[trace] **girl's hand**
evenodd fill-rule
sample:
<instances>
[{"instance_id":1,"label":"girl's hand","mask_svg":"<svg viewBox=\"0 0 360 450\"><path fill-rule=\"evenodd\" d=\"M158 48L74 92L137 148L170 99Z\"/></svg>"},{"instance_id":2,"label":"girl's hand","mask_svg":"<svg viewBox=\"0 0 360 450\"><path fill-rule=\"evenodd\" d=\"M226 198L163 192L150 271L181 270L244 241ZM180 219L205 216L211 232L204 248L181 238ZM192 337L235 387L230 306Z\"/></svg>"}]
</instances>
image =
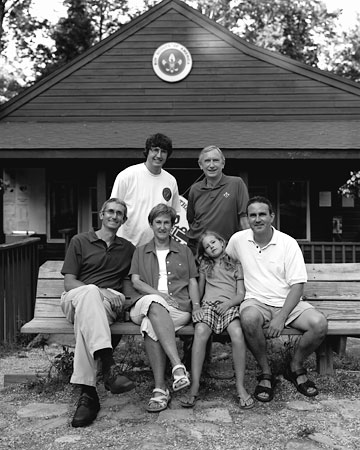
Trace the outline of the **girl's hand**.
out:
<instances>
[{"instance_id":1,"label":"girl's hand","mask_svg":"<svg viewBox=\"0 0 360 450\"><path fill-rule=\"evenodd\" d=\"M231 302L227 300L218 300L216 308L217 313L221 315L225 314L227 310L231 308Z\"/></svg>"},{"instance_id":2,"label":"girl's hand","mask_svg":"<svg viewBox=\"0 0 360 450\"><path fill-rule=\"evenodd\" d=\"M204 315L204 313L202 309L200 308L197 309L192 311L192 319L197 321L201 321Z\"/></svg>"}]
</instances>

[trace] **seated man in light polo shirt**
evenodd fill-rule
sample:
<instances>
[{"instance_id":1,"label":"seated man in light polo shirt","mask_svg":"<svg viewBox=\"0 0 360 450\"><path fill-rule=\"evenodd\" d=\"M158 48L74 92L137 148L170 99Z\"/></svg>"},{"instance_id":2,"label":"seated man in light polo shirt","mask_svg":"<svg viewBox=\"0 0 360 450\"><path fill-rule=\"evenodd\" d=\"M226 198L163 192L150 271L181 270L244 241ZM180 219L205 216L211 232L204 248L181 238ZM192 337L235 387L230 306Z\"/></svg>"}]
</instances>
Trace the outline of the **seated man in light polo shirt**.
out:
<instances>
[{"instance_id":1,"label":"seated man in light polo shirt","mask_svg":"<svg viewBox=\"0 0 360 450\"><path fill-rule=\"evenodd\" d=\"M306 268L301 250L295 239L275 229L272 225L275 217L271 203L267 198L258 196L250 199L247 205L247 213L250 229L237 232L230 239L225 252L242 264L246 294L240 309L241 324L248 346L258 363L261 369L254 395L256 399L262 402L268 402L273 399L276 380L271 370L266 352L266 338L279 337L286 326L290 326L304 332L297 344L291 361L284 373L284 377L295 385L297 390L305 396L312 397L317 395L318 391L314 383L308 379L306 370L303 366L305 359L319 347L327 332L327 322L325 317L310 304L302 300L304 285L307 281Z\"/></svg>"}]
</instances>

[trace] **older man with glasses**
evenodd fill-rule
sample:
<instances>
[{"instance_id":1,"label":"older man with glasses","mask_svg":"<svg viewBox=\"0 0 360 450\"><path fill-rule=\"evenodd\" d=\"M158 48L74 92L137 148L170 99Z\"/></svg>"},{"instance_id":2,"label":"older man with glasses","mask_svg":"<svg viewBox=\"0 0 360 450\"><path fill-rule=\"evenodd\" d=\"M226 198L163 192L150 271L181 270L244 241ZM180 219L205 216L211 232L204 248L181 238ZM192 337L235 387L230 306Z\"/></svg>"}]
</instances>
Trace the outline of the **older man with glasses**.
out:
<instances>
[{"instance_id":1,"label":"older man with glasses","mask_svg":"<svg viewBox=\"0 0 360 450\"><path fill-rule=\"evenodd\" d=\"M75 235L70 243L61 272L64 276L64 283L65 291L62 295L61 306L66 317L74 326L76 343L75 347L74 366L71 382L81 386L81 394L72 423L72 427L83 427L89 425L95 419L100 408L100 403L96 388L97 360L101 362L105 388L113 394L117 394L131 390L135 387L134 383L122 374L119 366L114 363L110 325L121 317L125 300L125 296L121 292L123 279L128 275L135 247L127 240L116 236L117 230L127 221L127 208L124 202L116 198L111 198L103 204L100 212L101 228L96 231L91 231Z\"/></svg>"},{"instance_id":2,"label":"older man with glasses","mask_svg":"<svg viewBox=\"0 0 360 450\"><path fill-rule=\"evenodd\" d=\"M146 159L144 163L133 165L128 167L119 173L116 178L112 190L111 197L123 199L127 205L129 213L129 219L123 227L118 231L118 235L127 239L137 246L147 243L154 236L148 223L147 216L152 207L160 203L173 207L179 215L181 209L180 206L178 188L176 179L169 173L162 168L165 163L172 153L172 142L170 138L158 132L146 139L144 155Z\"/></svg>"}]
</instances>

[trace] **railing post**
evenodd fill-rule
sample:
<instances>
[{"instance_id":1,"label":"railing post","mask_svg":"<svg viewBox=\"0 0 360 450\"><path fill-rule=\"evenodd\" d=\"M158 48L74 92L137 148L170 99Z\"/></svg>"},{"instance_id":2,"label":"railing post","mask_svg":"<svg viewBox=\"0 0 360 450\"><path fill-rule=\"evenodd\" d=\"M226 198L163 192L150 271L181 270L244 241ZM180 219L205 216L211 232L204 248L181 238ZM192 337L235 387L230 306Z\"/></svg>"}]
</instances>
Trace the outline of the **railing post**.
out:
<instances>
[{"instance_id":1,"label":"railing post","mask_svg":"<svg viewBox=\"0 0 360 450\"><path fill-rule=\"evenodd\" d=\"M35 301L39 258L38 253L39 238L30 238L10 244L0 244L0 328L2 332L0 336L0 341L8 342L12 342L16 340L18 330L23 323L28 321L32 318L34 309Z\"/></svg>"},{"instance_id":2,"label":"railing post","mask_svg":"<svg viewBox=\"0 0 360 450\"><path fill-rule=\"evenodd\" d=\"M299 245L303 253L306 263L344 263L351 262L353 263L360 262L360 243L354 242L319 242L315 241L311 242L304 242L300 241Z\"/></svg>"}]
</instances>

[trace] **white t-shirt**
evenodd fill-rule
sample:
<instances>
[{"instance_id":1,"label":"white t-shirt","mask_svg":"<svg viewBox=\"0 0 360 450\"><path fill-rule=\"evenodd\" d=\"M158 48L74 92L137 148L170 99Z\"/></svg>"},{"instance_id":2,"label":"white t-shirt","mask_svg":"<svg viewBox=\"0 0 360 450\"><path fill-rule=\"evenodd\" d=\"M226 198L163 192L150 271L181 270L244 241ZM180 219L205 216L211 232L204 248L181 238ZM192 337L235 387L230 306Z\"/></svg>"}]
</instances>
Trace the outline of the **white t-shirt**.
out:
<instances>
[{"instance_id":1,"label":"white t-shirt","mask_svg":"<svg viewBox=\"0 0 360 450\"><path fill-rule=\"evenodd\" d=\"M164 293L168 293L168 287L167 268L166 259L168 252L169 254L169 249L162 250L157 249L156 251L159 267L159 277L157 290Z\"/></svg>"},{"instance_id":2,"label":"white t-shirt","mask_svg":"<svg viewBox=\"0 0 360 450\"><path fill-rule=\"evenodd\" d=\"M112 189L111 198L118 198L125 201L127 208L127 212L128 220L118 230L117 235L129 240L136 246L144 244L150 240L153 236L152 231L148 223L148 216L151 209L159 203L164 203L174 208L179 215L181 207L180 206L178 188L176 180L171 174L162 169L160 174L156 175L152 174L147 168L144 162L130 166L119 173L116 178Z\"/></svg>"},{"instance_id":3,"label":"white t-shirt","mask_svg":"<svg viewBox=\"0 0 360 450\"><path fill-rule=\"evenodd\" d=\"M255 243L252 230L248 229L235 233L230 239L226 249L227 254L241 263L243 269L245 289L246 290L245 299L252 298L271 306L282 307L289 292L292 285L299 283L305 283L307 280L307 273L302 252L296 240L290 236L273 228L273 235L271 241L266 247L261 248Z\"/></svg>"}]
</instances>

